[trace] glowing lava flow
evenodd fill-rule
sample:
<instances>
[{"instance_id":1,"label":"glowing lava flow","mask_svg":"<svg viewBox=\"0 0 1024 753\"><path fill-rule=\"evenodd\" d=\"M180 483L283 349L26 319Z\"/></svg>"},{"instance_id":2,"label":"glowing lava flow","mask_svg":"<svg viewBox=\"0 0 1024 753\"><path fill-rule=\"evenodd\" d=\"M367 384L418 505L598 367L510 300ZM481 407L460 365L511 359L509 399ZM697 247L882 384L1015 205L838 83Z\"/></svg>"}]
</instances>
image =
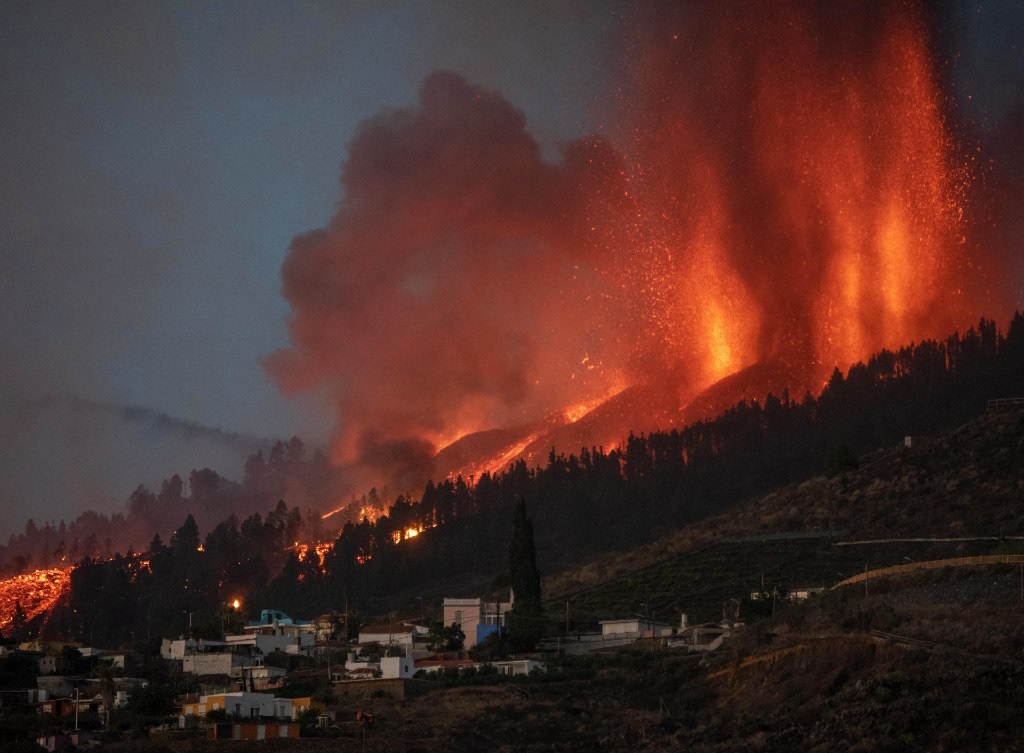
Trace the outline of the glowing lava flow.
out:
<instances>
[{"instance_id":1,"label":"glowing lava flow","mask_svg":"<svg viewBox=\"0 0 1024 753\"><path fill-rule=\"evenodd\" d=\"M498 453L490 458L471 463L448 474L447 478L454 481L461 476L468 483L485 472L493 474L505 470L511 463L519 458L531 443L539 437L541 433L533 433L521 440L503 449Z\"/></svg>"},{"instance_id":2,"label":"glowing lava flow","mask_svg":"<svg viewBox=\"0 0 1024 753\"><path fill-rule=\"evenodd\" d=\"M27 621L48 613L69 592L71 575L75 566L70 566L63 568L42 569L0 581L0 630L7 630L14 621L19 605Z\"/></svg>"},{"instance_id":3,"label":"glowing lava flow","mask_svg":"<svg viewBox=\"0 0 1024 753\"><path fill-rule=\"evenodd\" d=\"M361 521L365 519L372 523L382 516L387 514L387 508L377 508L367 505L360 506L356 509L358 503L350 502L329 510L321 515L321 521L343 512L349 511L348 518L357 522Z\"/></svg>"}]
</instances>

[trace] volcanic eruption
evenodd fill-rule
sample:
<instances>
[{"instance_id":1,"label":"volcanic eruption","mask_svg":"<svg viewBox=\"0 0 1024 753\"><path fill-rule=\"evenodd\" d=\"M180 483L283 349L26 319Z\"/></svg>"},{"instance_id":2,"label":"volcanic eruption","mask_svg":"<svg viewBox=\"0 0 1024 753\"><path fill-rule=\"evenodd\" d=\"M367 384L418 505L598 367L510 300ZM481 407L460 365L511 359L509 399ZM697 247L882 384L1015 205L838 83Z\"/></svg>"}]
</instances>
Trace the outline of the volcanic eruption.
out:
<instances>
[{"instance_id":1,"label":"volcanic eruption","mask_svg":"<svg viewBox=\"0 0 1024 753\"><path fill-rule=\"evenodd\" d=\"M757 13L742 4L642 5L625 18L618 47L619 77L607 101L599 104L600 132L566 146L558 163L545 160L521 113L499 93L480 88L453 73L437 72L425 79L418 103L367 121L351 142L341 176L343 199L327 226L295 238L283 268L284 292L292 307L291 347L270 356L267 367L287 393L325 386L338 410L332 459L351 468L355 484L390 482L408 490L432 475L493 470L514 459L620 441L628 432L664 428L766 393L817 391L836 365L843 368L877 349L944 335L1002 302L990 291L981 253L965 240L964 194L971 172L951 136L926 26L914 4L791 2Z\"/></svg>"}]
</instances>

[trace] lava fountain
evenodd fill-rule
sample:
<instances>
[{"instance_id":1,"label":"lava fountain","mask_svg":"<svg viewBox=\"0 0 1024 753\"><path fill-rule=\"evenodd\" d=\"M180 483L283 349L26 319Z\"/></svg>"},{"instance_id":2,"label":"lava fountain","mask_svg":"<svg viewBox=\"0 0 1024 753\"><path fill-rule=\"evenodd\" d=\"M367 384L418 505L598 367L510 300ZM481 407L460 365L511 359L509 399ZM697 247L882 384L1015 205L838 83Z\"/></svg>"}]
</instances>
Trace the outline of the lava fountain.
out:
<instances>
[{"instance_id":1,"label":"lava fountain","mask_svg":"<svg viewBox=\"0 0 1024 753\"><path fill-rule=\"evenodd\" d=\"M623 251L634 296L645 299L654 343L644 343L645 370L683 365L689 388L698 390L754 362L782 362L795 388L816 388L836 365L843 368L878 349L952 331L982 313L976 302L962 298L960 276L967 273L961 210L965 178L944 123L943 102L922 23L911 5L788 3L759 14L740 4L718 4L679 9L672 17L640 11L638 43L628 62L629 77L619 96L617 137L624 155L622 189L632 212L606 212L606 233Z\"/></svg>"},{"instance_id":2,"label":"lava fountain","mask_svg":"<svg viewBox=\"0 0 1024 753\"><path fill-rule=\"evenodd\" d=\"M835 366L844 368L875 350L944 335L1005 302L973 299L963 277L983 274L963 240L962 195L968 180L950 135L925 25L913 4L782 2L756 12L742 3L641 4L632 9L621 40L621 77L602 113L602 131L568 146L558 164L545 161L520 112L502 97L446 72L428 76L418 104L368 121L352 141L342 175L344 198L328 226L294 239L283 273L292 346L268 358L268 368L285 392L324 387L334 398L338 415L334 460L366 472L358 481L414 490L432 473L436 449L464 434L489 429L479 455L504 461L529 436L524 456L548 453L554 434L532 437L535 427L617 393L607 407L553 422L561 451L670 425L701 392L732 374L773 374L772 383L745 383L740 397L763 397L768 389L817 390Z\"/></svg>"}]
</instances>

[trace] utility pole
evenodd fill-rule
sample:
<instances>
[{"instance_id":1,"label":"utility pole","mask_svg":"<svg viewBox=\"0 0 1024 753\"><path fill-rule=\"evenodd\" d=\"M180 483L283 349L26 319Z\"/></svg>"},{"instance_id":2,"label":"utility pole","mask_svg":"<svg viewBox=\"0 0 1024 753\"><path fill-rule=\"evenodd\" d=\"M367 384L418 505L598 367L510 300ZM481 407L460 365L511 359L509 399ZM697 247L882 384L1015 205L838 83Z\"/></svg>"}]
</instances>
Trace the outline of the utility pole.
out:
<instances>
[{"instance_id":1,"label":"utility pole","mask_svg":"<svg viewBox=\"0 0 1024 753\"><path fill-rule=\"evenodd\" d=\"M864 572L864 593L865 599L868 595L868 564L866 561Z\"/></svg>"}]
</instances>

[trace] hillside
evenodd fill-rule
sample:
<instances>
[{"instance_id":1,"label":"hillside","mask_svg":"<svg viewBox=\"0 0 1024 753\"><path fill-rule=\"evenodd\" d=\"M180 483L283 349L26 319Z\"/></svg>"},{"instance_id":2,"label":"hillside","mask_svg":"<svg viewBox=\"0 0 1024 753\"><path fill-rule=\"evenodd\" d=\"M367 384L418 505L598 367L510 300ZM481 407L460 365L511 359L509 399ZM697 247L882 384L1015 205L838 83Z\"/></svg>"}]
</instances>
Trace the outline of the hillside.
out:
<instances>
[{"instance_id":1,"label":"hillside","mask_svg":"<svg viewBox=\"0 0 1024 753\"><path fill-rule=\"evenodd\" d=\"M252 456L240 485L206 469L189 474L187 497L180 477L166 481L157 495L141 487L132 495L126 520L149 546L133 548L148 565L138 574L138 557L93 534L80 541L76 523L64 530L50 526L26 534L8 546L37 552L36 568L59 556L76 563L66 612L48 623L51 630L93 635L102 645L117 646L157 623L173 634L182 613L192 612L214 634L220 605L235 598L305 617L343 609L369 615L400 611L411 615L451 594L496 594L505 587L512 506L524 499L534 524L538 568L549 577L548 595L556 599L642 566L729 538L775 533L846 532L861 536L972 534L999 537L1020 528L1011 505L1017 487L998 476L1019 459L1013 416L936 440L875 457L874 448L901 446L905 436L937 436L983 412L988 399L1024 394L1024 315L1015 315L1005 336L987 319L966 333L880 353L842 375L837 369L819 396L782 396L737 403L717 418L676 429L629 435L613 449L583 447L568 455L549 449L546 464L531 467L520 459L499 473L427 484L420 496L400 495L390 504L373 490L359 503L361 512L339 531L327 529L317 513L288 504L331 489L331 468L319 453L309 457L298 439L275 445L268 457ZM772 573L773 554L748 550L737 553L708 552L688 578L705 590L704 603L717 598L705 573L720 570L728 589L745 591L773 578L784 588L803 586L826 570L847 572L863 555ZM624 586L635 602L678 611L699 595L669 579L668 585ZM637 606L600 598L582 609L581 620ZM167 540L143 534L148 521L179 518ZM265 514L225 516L252 504L263 499ZM742 388L750 374L723 382L724 395ZM930 520L936 498L957 513ZM29 569L27 555L14 559L12 575ZM830 479L815 478L825 469L845 472ZM787 556L794 562L814 562L798 551ZM979 465L959 478L959 462ZM733 570L736 562L752 564L746 573ZM490 450L509 439L496 435Z\"/></svg>"},{"instance_id":2,"label":"hillside","mask_svg":"<svg viewBox=\"0 0 1024 753\"><path fill-rule=\"evenodd\" d=\"M871 578L869 584L827 588L863 571L970 555L1024 553L1024 473L1024 409L985 410L957 428L845 458L832 476L819 475L747 499L644 546L615 552L548 576L545 585L551 634L566 638L603 618L642 614L674 624L685 611L693 623L721 619L723 600L738 599L743 627L715 653L695 655L654 641L583 656L542 655L548 669L540 675L510 679L499 675L447 676L425 696L399 700L380 693L368 701L378 720L362 735L350 720L366 703L339 697L333 705L342 721L334 731L307 730L305 739L268 744L267 750L297 753L328 751L566 751L738 753L748 751L843 753L850 751L1023 751L1020 709L1024 699L1024 626L1020 565L946 567ZM485 548L505 535L497 512L460 517L384 551L395 568L444 556L454 542L473 540L474 548L456 554L479 563L499 560L503 552ZM218 537L208 537L203 552L198 552L198 532L179 530L152 573L183 563L209 568ZM243 750L240 745L170 738L104 745L111 752ZM474 587L479 571L423 573L420 581L441 588ZM827 587L821 595L804 602L788 602L786 593L803 587ZM337 584L303 565L298 583ZM88 577L116 576L119 564L96 566ZM84 588L80 591L106 598L104 589ZM117 592L125 600L130 581L124 580ZM119 620L132 613L123 600ZM149 587L141 572L135 589ZM751 599L755 591L775 598Z\"/></svg>"},{"instance_id":3,"label":"hillside","mask_svg":"<svg viewBox=\"0 0 1024 753\"><path fill-rule=\"evenodd\" d=\"M373 701L381 721L360 740L333 740L338 750L477 750L737 753L741 752L1022 751L1020 707L1024 699L1024 632L1021 571L1013 565L935 569L873 580L869 589L845 587L800 604L778 599L774 611L744 599L745 628L713 655L691 655L655 643L582 657L546 657L548 672L509 684L499 678L458 680L420 699ZM569 599L575 621L645 610L673 622L682 606L696 621L716 618L722 598L749 596L750 589L830 584L864 569L976 553L1024 551L1020 504L1024 463L1024 410L986 413L955 430L863 456L858 468L784 488L698 524L654 545L602 559L547 582L552 614ZM326 749L327 740L295 744L295 751ZM576 581L573 594L553 590ZM630 572L616 571L614 562L631 564Z\"/></svg>"},{"instance_id":4,"label":"hillside","mask_svg":"<svg viewBox=\"0 0 1024 753\"><path fill-rule=\"evenodd\" d=\"M677 604L706 613L716 598L756 591L764 578L771 587L826 586L865 569L920 560L1024 549L1024 528L1024 512L1018 503L1024 496L1024 408L1013 409L989 411L953 431L911 441L913 445L880 449L861 458L858 467L832 477L820 476L781 489L686 528L651 545L612 554L548 578L545 591L553 601L573 600L583 613L601 615L616 609L635 609L640 602L664 609ZM948 539L944 541L870 543L878 539Z\"/></svg>"}]
</instances>

